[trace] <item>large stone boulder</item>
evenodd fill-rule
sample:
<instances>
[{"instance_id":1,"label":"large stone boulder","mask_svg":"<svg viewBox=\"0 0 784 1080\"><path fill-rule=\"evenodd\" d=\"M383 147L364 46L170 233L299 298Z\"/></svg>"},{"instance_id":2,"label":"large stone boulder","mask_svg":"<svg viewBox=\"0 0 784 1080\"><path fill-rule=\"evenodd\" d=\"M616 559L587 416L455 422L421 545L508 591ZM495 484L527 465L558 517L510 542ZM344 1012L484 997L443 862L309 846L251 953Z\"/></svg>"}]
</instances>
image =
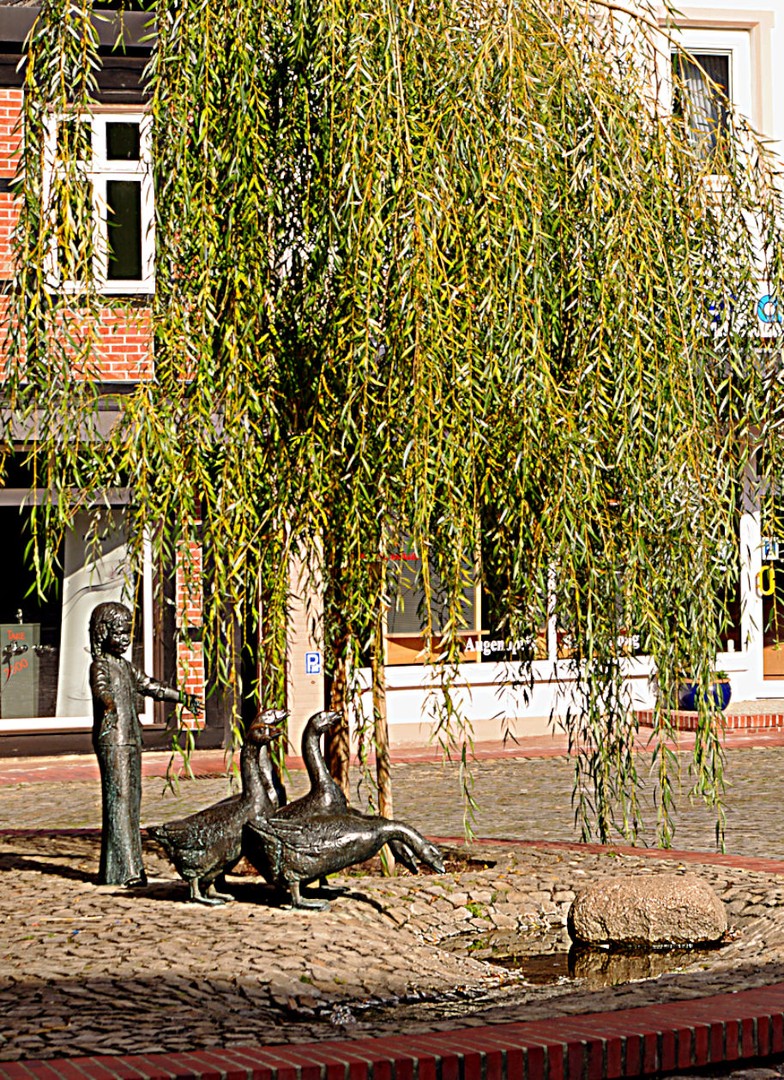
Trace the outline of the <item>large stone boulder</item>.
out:
<instances>
[{"instance_id":1,"label":"large stone boulder","mask_svg":"<svg viewBox=\"0 0 784 1080\"><path fill-rule=\"evenodd\" d=\"M580 894L572 903L568 917L569 934L575 942L596 945L639 947L705 944L718 941L727 932L727 918L723 904L711 886L694 874L641 874L596 883Z\"/></svg>"}]
</instances>

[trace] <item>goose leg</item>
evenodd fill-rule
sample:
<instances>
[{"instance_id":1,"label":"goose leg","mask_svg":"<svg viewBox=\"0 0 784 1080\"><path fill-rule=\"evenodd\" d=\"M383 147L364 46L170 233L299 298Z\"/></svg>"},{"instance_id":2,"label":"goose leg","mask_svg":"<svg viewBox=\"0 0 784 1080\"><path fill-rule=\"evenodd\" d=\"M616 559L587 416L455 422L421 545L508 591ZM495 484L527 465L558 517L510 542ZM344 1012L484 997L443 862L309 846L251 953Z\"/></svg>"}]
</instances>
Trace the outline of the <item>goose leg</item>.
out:
<instances>
[{"instance_id":1,"label":"goose leg","mask_svg":"<svg viewBox=\"0 0 784 1080\"><path fill-rule=\"evenodd\" d=\"M347 888L343 886L331 885L326 876L322 876L319 880L319 891L327 895L336 897L339 896L344 895L348 892Z\"/></svg>"},{"instance_id":2,"label":"goose leg","mask_svg":"<svg viewBox=\"0 0 784 1080\"><path fill-rule=\"evenodd\" d=\"M204 894L205 898L216 899L222 902L234 900L234 896L231 893L218 891L213 881L205 890Z\"/></svg>"},{"instance_id":3,"label":"goose leg","mask_svg":"<svg viewBox=\"0 0 784 1080\"><path fill-rule=\"evenodd\" d=\"M310 908L316 910L323 910L329 906L328 901L307 897L301 896L300 883L298 879L286 881L291 895L292 903L292 907L297 908Z\"/></svg>"},{"instance_id":4,"label":"goose leg","mask_svg":"<svg viewBox=\"0 0 784 1080\"><path fill-rule=\"evenodd\" d=\"M198 878L193 878L190 882L190 902L200 903L211 906L218 906L223 905L225 901L215 896L203 895L200 890L200 883Z\"/></svg>"}]
</instances>

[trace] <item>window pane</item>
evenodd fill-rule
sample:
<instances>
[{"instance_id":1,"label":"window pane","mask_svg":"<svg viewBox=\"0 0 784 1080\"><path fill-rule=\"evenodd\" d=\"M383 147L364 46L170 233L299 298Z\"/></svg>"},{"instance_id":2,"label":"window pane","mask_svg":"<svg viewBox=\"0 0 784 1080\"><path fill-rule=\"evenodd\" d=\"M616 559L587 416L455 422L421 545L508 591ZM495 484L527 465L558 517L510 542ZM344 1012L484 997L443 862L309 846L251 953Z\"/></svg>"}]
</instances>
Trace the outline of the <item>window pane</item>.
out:
<instances>
[{"instance_id":1,"label":"window pane","mask_svg":"<svg viewBox=\"0 0 784 1080\"><path fill-rule=\"evenodd\" d=\"M91 137L92 135L91 126L85 121L71 118L59 121L57 127L57 157L60 162L77 160L86 163L90 162L92 155Z\"/></svg>"},{"instance_id":2,"label":"window pane","mask_svg":"<svg viewBox=\"0 0 784 1080\"><path fill-rule=\"evenodd\" d=\"M130 122L106 122L106 152L107 160L140 161L140 129L138 123Z\"/></svg>"},{"instance_id":3,"label":"window pane","mask_svg":"<svg viewBox=\"0 0 784 1080\"><path fill-rule=\"evenodd\" d=\"M675 112L686 119L691 143L707 158L711 157L716 149L719 136L726 127L727 115L725 99L729 100L730 57L725 54L710 54L700 53L688 58L681 54L674 55L674 68L682 83L676 95Z\"/></svg>"},{"instance_id":4,"label":"window pane","mask_svg":"<svg viewBox=\"0 0 784 1080\"><path fill-rule=\"evenodd\" d=\"M142 276L141 182L110 179L107 183L107 199L109 210L109 252L107 277L111 280L139 280Z\"/></svg>"},{"instance_id":5,"label":"window pane","mask_svg":"<svg viewBox=\"0 0 784 1080\"><path fill-rule=\"evenodd\" d=\"M86 276L86 270L91 265L93 254L92 232L93 228L93 187L87 179L70 184L59 178L55 185L53 197L56 208L56 219L58 262L61 275L64 281L82 281Z\"/></svg>"}]
</instances>

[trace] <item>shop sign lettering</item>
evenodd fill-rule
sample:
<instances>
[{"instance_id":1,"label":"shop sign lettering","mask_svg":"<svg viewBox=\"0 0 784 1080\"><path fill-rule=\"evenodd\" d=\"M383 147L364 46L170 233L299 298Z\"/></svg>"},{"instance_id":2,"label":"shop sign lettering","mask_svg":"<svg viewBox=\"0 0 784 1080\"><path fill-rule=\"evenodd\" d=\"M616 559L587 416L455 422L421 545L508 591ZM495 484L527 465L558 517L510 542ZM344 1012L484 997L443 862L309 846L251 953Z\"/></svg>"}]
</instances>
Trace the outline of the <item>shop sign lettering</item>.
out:
<instances>
[{"instance_id":1,"label":"shop sign lettering","mask_svg":"<svg viewBox=\"0 0 784 1080\"><path fill-rule=\"evenodd\" d=\"M419 557L415 552L394 552L386 554L387 561L417 561ZM364 560L376 560L381 558L382 556L361 553L360 558Z\"/></svg>"},{"instance_id":2,"label":"shop sign lettering","mask_svg":"<svg viewBox=\"0 0 784 1080\"><path fill-rule=\"evenodd\" d=\"M509 643L502 639L479 639L475 642L470 636L465 642L465 650L470 652L475 651L480 652L484 656L488 656L494 653L501 653L505 652L518 653L531 648L531 640L521 638Z\"/></svg>"},{"instance_id":3,"label":"shop sign lettering","mask_svg":"<svg viewBox=\"0 0 784 1080\"><path fill-rule=\"evenodd\" d=\"M775 594L776 584L776 572L773 566L768 565L763 567L757 574L756 579L757 589L760 596L769 596Z\"/></svg>"},{"instance_id":4,"label":"shop sign lettering","mask_svg":"<svg viewBox=\"0 0 784 1080\"><path fill-rule=\"evenodd\" d=\"M617 642L618 648L626 652L635 652L640 650L640 636L636 634L631 635L622 635L618 637Z\"/></svg>"},{"instance_id":5,"label":"shop sign lettering","mask_svg":"<svg viewBox=\"0 0 784 1080\"><path fill-rule=\"evenodd\" d=\"M758 301L756 311L758 319L764 324L768 325L781 323L784 319L778 310L778 302L776 298L769 294L764 294Z\"/></svg>"}]
</instances>

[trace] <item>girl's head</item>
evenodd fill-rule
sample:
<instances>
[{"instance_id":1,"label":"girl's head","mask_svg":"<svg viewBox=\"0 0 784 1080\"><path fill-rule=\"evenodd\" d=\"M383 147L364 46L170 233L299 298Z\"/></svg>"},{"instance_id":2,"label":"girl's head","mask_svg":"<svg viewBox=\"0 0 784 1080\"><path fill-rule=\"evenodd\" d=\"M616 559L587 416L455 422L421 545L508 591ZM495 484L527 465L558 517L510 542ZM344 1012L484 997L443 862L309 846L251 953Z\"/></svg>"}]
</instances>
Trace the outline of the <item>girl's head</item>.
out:
<instances>
[{"instance_id":1,"label":"girl's head","mask_svg":"<svg viewBox=\"0 0 784 1080\"><path fill-rule=\"evenodd\" d=\"M99 605L93 610L90 621L90 638L91 652L95 658L106 654L120 656L129 648L131 638L132 614L124 604L117 602L106 602Z\"/></svg>"}]
</instances>

